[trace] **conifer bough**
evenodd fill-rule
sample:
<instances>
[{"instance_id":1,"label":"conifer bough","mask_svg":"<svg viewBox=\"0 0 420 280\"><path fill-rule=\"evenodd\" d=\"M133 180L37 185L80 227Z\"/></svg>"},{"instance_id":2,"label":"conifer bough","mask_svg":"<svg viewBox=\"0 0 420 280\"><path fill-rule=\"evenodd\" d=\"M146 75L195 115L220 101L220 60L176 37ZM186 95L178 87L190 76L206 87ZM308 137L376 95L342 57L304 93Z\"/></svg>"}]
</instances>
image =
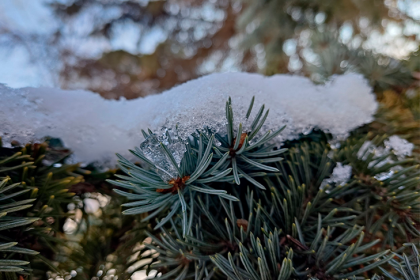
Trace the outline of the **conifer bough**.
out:
<instances>
[{"instance_id":1,"label":"conifer bough","mask_svg":"<svg viewBox=\"0 0 420 280\"><path fill-rule=\"evenodd\" d=\"M154 227L157 229L164 225L181 209L182 213L182 230L183 236L190 232L193 220L194 198L197 193L215 195L227 200L238 201L238 198L228 193L223 189L210 187L210 184L214 185L218 183L233 183L240 184L240 178L244 178L248 181L261 189L266 189L263 185L252 178L266 175L265 171L278 172L277 168L263 164L282 160L278 157L272 157L283 153L285 149L272 151L272 146L266 147L265 144L279 134L283 128L273 133L269 131L251 145L250 140L255 137L263 125L268 115L268 111L264 114L264 104L260 109L249 128L249 131L243 130L242 122L234 133L233 116L231 100L226 101L226 114L227 122L225 135L218 134L213 135L208 131L198 131L189 138L185 153L179 165L171 150L151 131L147 132L143 131L146 140L157 148L156 152L164 154L165 158L176 171L176 177L170 178L167 182L159 176L159 172L171 175L167 170L163 170L157 163L146 157L141 149L137 148L131 152L148 165L149 169L145 169L130 162L119 154L118 167L128 175L115 175L124 180L110 180L114 185L134 191L130 193L115 188L117 193L135 201L122 205L131 208L123 212L127 214L140 214L152 211L143 221L149 220L172 207L169 213ZM244 120L248 121L254 102L254 97L251 102ZM167 132L167 144L172 144L173 140ZM215 136L220 142L215 144ZM186 214L189 207L190 214Z\"/></svg>"},{"instance_id":2,"label":"conifer bough","mask_svg":"<svg viewBox=\"0 0 420 280\"><path fill-rule=\"evenodd\" d=\"M0 279L28 279L24 277L34 277L42 280L47 270L58 271L56 267L48 257L54 256L57 252L56 245L62 245L65 241L61 235L63 221L69 216L66 212L68 203L72 202L73 193L67 191L71 186L82 181L83 177L77 173L81 172L78 164L70 165L65 164L55 167L54 163L63 162L63 157L47 165L43 163L46 156L47 144L28 144L21 149L17 148L3 148L0 137ZM37 252L40 247L43 252Z\"/></svg>"},{"instance_id":3,"label":"conifer bough","mask_svg":"<svg viewBox=\"0 0 420 280\"><path fill-rule=\"evenodd\" d=\"M117 175L121 180L110 181L117 187L116 192L133 201L122 205L129 208L124 214L145 214L144 220L152 223L152 230L147 233L153 242L146 244L139 254L151 250L156 253L151 264L144 265L147 270L158 269L159 279L264 279L268 280L309 279L380 279L381 275L390 277L394 272L382 273L387 269L406 272L399 268L385 242L382 248L377 248L381 241L369 225L369 233L365 233L362 218L368 214L355 204L354 194L376 195L363 189L357 180L351 180L349 184L321 186L322 182L332 174L332 169L338 161L353 163L347 150L333 151L322 141L312 141L311 136L285 144L289 149L277 149L269 141L281 133L283 127L274 132L258 133L269 115L263 104L253 120L248 120L254 103L253 98L245 117L238 116L239 126L235 128L231 98L226 103L226 131L214 134L207 128L199 130L188 138L183 157L177 161L170 147L176 141L167 133L165 145L152 131L143 132L149 144L155 142L154 150L165 155L164 159L176 170L176 175L166 180L161 173L174 174L161 169L162 165L140 148L130 151L142 161L142 165L133 164L119 155L119 167L128 175ZM412 260L402 256L405 268L412 275L410 267ZM375 169L376 173L391 166ZM409 176L413 176L410 169L404 172Z\"/></svg>"}]
</instances>

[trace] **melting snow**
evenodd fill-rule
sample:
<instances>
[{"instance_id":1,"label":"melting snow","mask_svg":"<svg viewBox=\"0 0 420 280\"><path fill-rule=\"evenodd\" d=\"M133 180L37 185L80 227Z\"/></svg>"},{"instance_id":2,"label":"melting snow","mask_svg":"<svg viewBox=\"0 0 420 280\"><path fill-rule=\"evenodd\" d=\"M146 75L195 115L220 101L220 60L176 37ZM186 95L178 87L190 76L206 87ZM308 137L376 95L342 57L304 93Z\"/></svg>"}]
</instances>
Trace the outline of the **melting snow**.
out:
<instances>
[{"instance_id":1,"label":"melting snow","mask_svg":"<svg viewBox=\"0 0 420 280\"><path fill-rule=\"evenodd\" d=\"M153 131L160 132L163 127L172 128L179 124L179 137L184 140L191 133L206 126L215 132L225 128L225 102L231 95L236 123L242 122L252 96L256 96L252 118L263 103L271 110L262 131L288 125L275 141L280 145L284 140L298 138L301 133L307 134L315 128L328 132L340 139L345 138L351 130L371 121L377 108L375 97L367 83L360 75L350 74L335 77L325 85L314 85L308 78L286 75L275 75L268 78L258 74L238 73L211 74L183 84L161 94L133 100L106 100L91 92L79 90L71 91L48 88L29 88L13 89L0 85L0 135L6 145L13 140L23 143L40 140L46 136L60 138L74 153L74 161L114 164L116 152L128 157L127 151L145 140L140 130L149 128Z\"/></svg>"}]
</instances>

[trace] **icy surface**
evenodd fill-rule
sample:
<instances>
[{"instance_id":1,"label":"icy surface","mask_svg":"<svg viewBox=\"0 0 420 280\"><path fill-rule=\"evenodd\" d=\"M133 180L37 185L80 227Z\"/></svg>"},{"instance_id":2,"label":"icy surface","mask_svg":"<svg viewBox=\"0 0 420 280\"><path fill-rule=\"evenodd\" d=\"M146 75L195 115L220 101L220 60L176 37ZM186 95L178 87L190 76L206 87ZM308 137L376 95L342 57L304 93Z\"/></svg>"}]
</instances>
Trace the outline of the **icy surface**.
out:
<instances>
[{"instance_id":1,"label":"icy surface","mask_svg":"<svg viewBox=\"0 0 420 280\"><path fill-rule=\"evenodd\" d=\"M87 91L67 91L49 88L31 88L13 89L0 85L0 135L6 145L13 140L23 143L39 140L46 136L60 138L74 153L74 161L91 162L96 161L113 165L116 152L128 157L128 150L145 140L140 130L149 128L158 133L163 127L172 128L179 123L179 135L183 140L191 133L206 126L215 132L225 129L225 101L231 96L236 124L243 120L251 98L255 95L254 109L251 115L251 120L263 103L270 112L262 131L288 125L275 141L280 145L285 139L297 139L301 133L308 134L315 128L328 132L338 138L345 138L351 130L371 121L378 105L367 83L360 75L350 74L335 77L325 85L314 85L308 78L286 75L275 75L268 78L258 74L236 73L225 73L208 75L173 88L161 94L134 100L105 100L98 95Z\"/></svg>"},{"instance_id":2,"label":"icy surface","mask_svg":"<svg viewBox=\"0 0 420 280\"><path fill-rule=\"evenodd\" d=\"M185 144L180 140L178 136L173 130L169 129L165 129L162 135L158 136L152 135L148 137L140 144L140 148L145 156L154 163L157 168L157 172L162 179L166 182L173 178L179 177L177 169L172 162L168 154L164 149L161 144L161 143L165 145L174 158L177 165L179 167L184 154L186 150Z\"/></svg>"},{"instance_id":3,"label":"icy surface","mask_svg":"<svg viewBox=\"0 0 420 280\"><path fill-rule=\"evenodd\" d=\"M325 185L334 183L338 186L343 185L348 182L348 181L351 177L352 173L352 167L349 165L342 165L342 163L338 162L331 175L330 178L324 179L320 187L322 190L325 186Z\"/></svg>"}]
</instances>

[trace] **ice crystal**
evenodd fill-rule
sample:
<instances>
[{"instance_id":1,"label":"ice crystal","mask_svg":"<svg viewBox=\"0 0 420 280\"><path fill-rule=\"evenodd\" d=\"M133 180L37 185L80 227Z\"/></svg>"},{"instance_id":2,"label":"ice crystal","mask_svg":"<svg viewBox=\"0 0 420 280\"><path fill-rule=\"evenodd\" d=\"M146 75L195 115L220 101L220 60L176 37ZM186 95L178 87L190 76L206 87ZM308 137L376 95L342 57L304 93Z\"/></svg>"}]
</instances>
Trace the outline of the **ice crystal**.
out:
<instances>
[{"instance_id":1,"label":"ice crystal","mask_svg":"<svg viewBox=\"0 0 420 280\"><path fill-rule=\"evenodd\" d=\"M13 89L0 85L0 135L7 146L13 140L23 143L42 140L46 136L60 138L66 146L74 152L74 161L87 163L97 161L111 165L115 163L115 152L130 157L126 151L134 147L144 140L141 129L149 128L158 135L162 127L173 128L178 127L179 138L185 140L189 135L197 130L207 129L213 132L225 131L225 101L231 96L235 120L235 127L242 123L245 131L250 128L245 116L251 97L255 96L254 109L250 117L251 121L263 103L271 110L261 133L287 125L285 130L273 141L280 146L285 140L297 139L301 134L308 134L314 129L319 129L331 134L338 139L344 139L351 130L372 120L378 104L368 84L360 75L350 74L333 77L331 81L324 85L315 85L308 78L286 75L275 75L268 78L258 74L238 73L213 74L182 84L163 93L133 100L106 100L96 94L86 91L70 91L48 88L31 88ZM176 154L182 154L182 149Z\"/></svg>"},{"instance_id":2,"label":"ice crystal","mask_svg":"<svg viewBox=\"0 0 420 280\"><path fill-rule=\"evenodd\" d=\"M140 148L145 156L154 163L157 168L157 172L162 179L167 183L170 179L179 177L177 169L173 164L168 155L164 150L162 144L166 146L172 155L176 162L179 168L184 154L186 150L185 145L179 138L176 133L171 130L166 129L162 136L151 135L144 140L140 145Z\"/></svg>"}]
</instances>

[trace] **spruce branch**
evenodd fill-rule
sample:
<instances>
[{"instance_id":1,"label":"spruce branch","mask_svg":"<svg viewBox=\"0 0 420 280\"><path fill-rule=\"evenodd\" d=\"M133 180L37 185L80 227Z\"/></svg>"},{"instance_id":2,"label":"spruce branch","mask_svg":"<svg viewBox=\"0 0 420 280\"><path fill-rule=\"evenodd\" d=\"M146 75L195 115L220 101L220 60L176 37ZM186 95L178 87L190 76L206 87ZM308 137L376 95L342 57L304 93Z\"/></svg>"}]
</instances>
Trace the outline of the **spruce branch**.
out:
<instances>
[{"instance_id":1,"label":"spruce branch","mask_svg":"<svg viewBox=\"0 0 420 280\"><path fill-rule=\"evenodd\" d=\"M114 191L132 201L122 205L130 208L123 214L142 214L142 222L151 224L148 234L150 241L145 243L139 253L151 255L151 263L141 266L148 271L157 268L159 277L183 279L350 279L379 278L375 273L380 271L379 266L386 267L394 256L384 247L417 237L415 227L416 220L417 202L420 196L413 191L418 183L417 166L411 166L412 159L400 159L390 153L375 157L370 150L360 151L365 139L345 142L339 150L333 150L324 141L328 137L314 133L296 141L285 143L285 149L277 150L269 142L282 131L260 133L268 114L263 105L252 120L246 120L235 128L231 99L226 102L227 129L214 135L209 131L198 131L189 137L181 150L185 152L180 160L173 146L179 142L169 134L164 143L151 131L143 132L147 140L132 152L146 165L136 165L119 155L119 168L128 175L116 175L122 180L110 180L118 188ZM328 181L338 163L352 166L352 177L346 185ZM379 175L388 172L399 164L402 168L396 173L392 173L389 178L379 179ZM150 144L156 155L144 153L145 143ZM385 137L377 137L371 141L378 146ZM388 229L392 227L405 230L405 235ZM246 118L251 115L254 99L247 111ZM172 178L165 180L167 174L177 174ZM156 162L156 158L165 162Z\"/></svg>"},{"instance_id":2,"label":"spruce branch","mask_svg":"<svg viewBox=\"0 0 420 280\"><path fill-rule=\"evenodd\" d=\"M272 139L279 135L285 126L273 132L269 131L262 135L260 131L268 116L270 110L265 110L265 105L261 106L252 122L249 118L253 108L255 98L253 97L248 108L245 119L241 118L244 122L250 123L249 127L244 127L245 123L240 123L237 129L234 128L234 116L232 108L232 102L230 97L226 103L226 120L227 118L226 132L219 132L215 134L216 138L220 143L220 145L213 144L214 150L219 150L219 154L226 152L229 154L230 164L233 174L233 180L238 186L241 183L240 178L244 178L258 188L264 189L266 188L252 177L262 176L258 172L264 171L279 172L277 168L264 164L282 160L278 157L273 157L284 153L287 149L271 150L265 150ZM252 141L258 135L259 139Z\"/></svg>"},{"instance_id":3,"label":"spruce branch","mask_svg":"<svg viewBox=\"0 0 420 280\"><path fill-rule=\"evenodd\" d=\"M379 136L366 143L364 138L360 140L348 139L340 150L335 153L335 160L352 165L354 176L349 183L353 198L343 195L346 202L343 206L359 209L361 213L358 218L359 223L365 223L368 231L372 238L379 235L384 236L383 241L384 245L388 245L392 248L406 242L420 237L420 224L418 200L420 196L417 191L420 183L419 164L413 165L415 159L399 159L389 151L379 155L377 145L381 144L385 136Z\"/></svg>"},{"instance_id":4,"label":"spruce branch","mask_svg":"<svg viewBox=\"0 0 420 280\"><path fill-rule=\"evenodd\" d=\"M394 252L395 258L390 260L389 259L389 263L393 269L400 277L381 267L381 271L383 272L384 276L393 280L414 280L419 279L420 275L420 256L418 246L418 244L411 243L407 243L395 253ZM411 253L408 257L404 252L401 256L398 252L403 251L407 251L407 249L411 249Z\"/></svg>"},{"instance_id":5,"label":"spruce branch","mask_svg":"<svg viewBox=\"0 0 420 280\"><path fill-rule=\"evenodd\" d=\"M48 146L44 144L29 144L22 148L5 148L0 146L0 229L2 233L0 238L3 243L0 247L0 276L9 279L16 279L17 275L37 275L42 274L48 269L58 270L50 262L55 255L57 246L62 246L65 242L61 236L63 220L68 216L64 210L74 194L67 191L71 186L83 180L83 176L74 172L85 172L76 165L63 165L59 167L54 167L54 163L63 162L63 156L53 163L45 164L51 159L47 153Z\"/></svg>"},{"instance_id":6,"label":"spruce branch","mask_svg":"<svg viewBox=\"0 0 420 280\"><path fill-rule=\"evenodd\" d=\"M114 185L133 191L130 193L116 189L117 193L125 196L130 200L135 200L122 206L132 207L124 212L124 214L140 214L155 211L143 219L146 221L170 209L169 213L156 225L155 229L159 228L165 224L171 217L177 213L178 209L182 209L182 214L187 218L183 220L183 235L190 231L187 210L187 203L191 204L190 209L194 208L194 201L192 197L197 193L203 193L216 195L228 200L238 201L236 197L228 194L226 190L212 188L208 184L214 182L233 181L240 185L240 177L244 178L260 188L265 187L251 177L263 176L266 172L255 172L260 170L271 171L278 171L278 169L260 162L274 162L281 159L270 157L284 153L284 149L268 152L263 151L264 145L280 133L284 127L273 133L268 132L260 139L251 145L248 141L258 134L268 115L268 110L262 118L264 111L264 104L252 123L250 132L242 132L242 123L234 136L232 104L230 98L226 104L227 128L226 135L218 133L214 136L202 133L189 137L185 152L179 166L172 153L164 143L160 141L157 136L150 131L148 133L143 131L147 143L154 145L159 144L157 152L163 154L168 160L168 164L176 170L177 175L166 182L159 176L159 172L163 172L167 175L171 175L168 171L163 169L146 157L142 150L137 148L132 153L148 164L151 170L138 166L118 155L120 169L130 176L117 175L121 180L110 180ZM247 113L248 118L252 110L254 99L252 100ZM215 136L222 144L218 146L214 140ZM172 144L173 139L167 136L168 144ZM228 176L232 171L233 175Z\"/></svg>"}]
</instances>

